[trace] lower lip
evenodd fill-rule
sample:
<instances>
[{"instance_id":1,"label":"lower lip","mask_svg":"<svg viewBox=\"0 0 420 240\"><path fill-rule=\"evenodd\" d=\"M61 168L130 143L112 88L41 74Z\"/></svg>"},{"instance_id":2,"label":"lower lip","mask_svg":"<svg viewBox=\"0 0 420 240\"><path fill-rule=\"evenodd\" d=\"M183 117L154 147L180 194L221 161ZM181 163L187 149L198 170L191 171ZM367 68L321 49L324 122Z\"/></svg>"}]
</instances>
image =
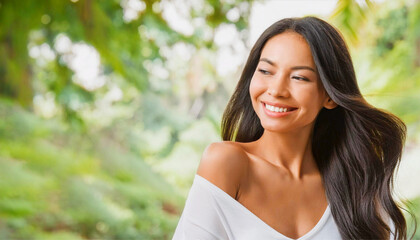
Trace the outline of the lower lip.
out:
<instances>
[{"instance_id":1,"label":"lower lip","mask_svg":"<svg viewBox=\"0 0 420 240\"><path fill-rule=\"evenodd\" d=\"M293 110L288 112L273 112L269 110L266 108L264 103L262 103L262 106L265 112L268 116L277 118L286 116L294 112L296 109Z\"/></svg>"}]
</instances>

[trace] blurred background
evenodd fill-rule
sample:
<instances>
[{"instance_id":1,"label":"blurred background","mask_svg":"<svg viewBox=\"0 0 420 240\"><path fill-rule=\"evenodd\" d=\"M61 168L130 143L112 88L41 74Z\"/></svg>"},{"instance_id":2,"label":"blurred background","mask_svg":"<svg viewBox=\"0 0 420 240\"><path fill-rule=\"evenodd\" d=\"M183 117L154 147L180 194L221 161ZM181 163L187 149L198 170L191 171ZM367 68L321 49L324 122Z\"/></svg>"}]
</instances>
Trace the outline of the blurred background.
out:
<instances>
[{"instance_id":1,"label":"blurred background","mask_svg":"<svg viewBox=\"0 0 420 240\"><path fill-rule=\"evenodd\" d=\"M330 0L311 1L211 0L19 0L0 0L0 239L170 239L176 226L203 150L210 142L219 141L221 115L236 84L250 48L264 29L276 21L285 17L313 15L323 18L339 28L345 37L352 53L360 87L369 102L402 118L408 126L408 136L403 158L396 179L396 198L411 200L411 208L420 216L420 2L415 0L370 1Z\"/></svg>"}]
</instances>

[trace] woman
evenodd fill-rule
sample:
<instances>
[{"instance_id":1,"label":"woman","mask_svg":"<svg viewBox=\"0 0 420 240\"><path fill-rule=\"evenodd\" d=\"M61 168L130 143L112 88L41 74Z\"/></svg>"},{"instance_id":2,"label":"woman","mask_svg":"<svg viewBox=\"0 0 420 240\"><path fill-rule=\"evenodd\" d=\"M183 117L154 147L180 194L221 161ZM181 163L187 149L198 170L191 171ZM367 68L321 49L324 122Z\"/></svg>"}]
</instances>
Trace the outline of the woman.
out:
<instances>
[{"instance_id":1,"label":"woman","mask_svg":"<svg viewBox=\"0 0 420 240\"><path fill-rule=\"evenodd\" d=\"M211 144L204 152L192 187L173 239L394 239L407 239L406 222L400 208L392 197L393 174L400 160L406 132L405 124L397 117L369 105L363 98L358 87L352 62L345 43L337 30L324 21L313 17L283 19L273 24L259 38L252 49L239 82L225 110L222 121L222 136L225 141Z\"/></svg>"}]
</instances>

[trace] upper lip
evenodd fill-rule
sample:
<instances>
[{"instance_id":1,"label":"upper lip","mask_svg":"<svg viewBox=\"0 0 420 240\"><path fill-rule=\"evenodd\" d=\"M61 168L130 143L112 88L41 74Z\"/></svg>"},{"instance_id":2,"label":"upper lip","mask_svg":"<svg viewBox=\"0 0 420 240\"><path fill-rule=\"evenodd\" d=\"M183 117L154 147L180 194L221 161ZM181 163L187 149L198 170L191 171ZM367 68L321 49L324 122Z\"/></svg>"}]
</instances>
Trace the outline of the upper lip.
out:
<instances>
[{"instance_id":1,"label":"upper lip","mask_svg":"<svg viewBox=\"0 0 420 240\"><path fill-rule=\"evenodd\" d=\"M297 107L293 107L288 105L277 103L270 102L266 101L262 101L262 103L270 105L276 107L283 108L294 109Z\"/></svg>"}]
</instances>

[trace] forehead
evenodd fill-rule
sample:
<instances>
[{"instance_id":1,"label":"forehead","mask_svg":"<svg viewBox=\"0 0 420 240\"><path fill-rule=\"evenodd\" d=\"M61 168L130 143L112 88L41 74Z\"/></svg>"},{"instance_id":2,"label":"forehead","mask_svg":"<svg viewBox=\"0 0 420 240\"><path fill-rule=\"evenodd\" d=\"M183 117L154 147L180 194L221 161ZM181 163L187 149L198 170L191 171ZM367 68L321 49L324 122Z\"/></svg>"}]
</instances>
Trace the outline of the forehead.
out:
<instances>
[{"instance_id":1,"label":"forehead","mask_svg":"<svg viewBox=\"0 0 420 240\"><path fill-rule=\"evenodd\" d=\"M276 63L276 64L280 64L299 65L304 64L315 68L315 66L311 52L310 48L304 37L299 34L295 32L284 32L273 37L269 39L263 48L260 58L267 58Z\"/></svg>"}]
</instances>

